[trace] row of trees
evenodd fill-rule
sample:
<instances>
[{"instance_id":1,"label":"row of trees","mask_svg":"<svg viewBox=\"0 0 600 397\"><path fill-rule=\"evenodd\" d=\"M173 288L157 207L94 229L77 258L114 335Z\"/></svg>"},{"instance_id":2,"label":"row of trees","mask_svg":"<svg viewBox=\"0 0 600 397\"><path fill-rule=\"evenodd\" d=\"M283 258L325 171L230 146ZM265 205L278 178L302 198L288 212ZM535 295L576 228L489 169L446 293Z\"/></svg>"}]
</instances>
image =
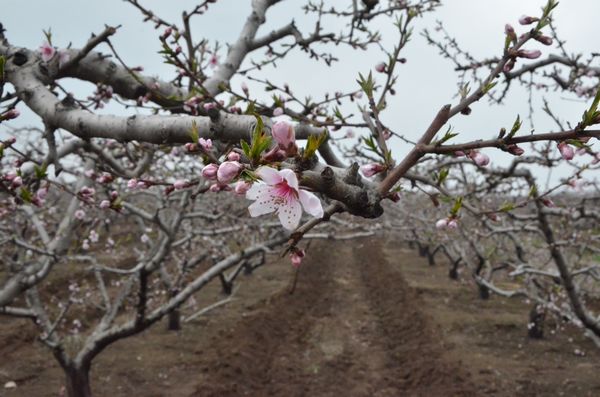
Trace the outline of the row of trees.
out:
<instances>
[{"instance_id":1,"label":"row of trees","mask_svg":"<svg viewBox=\"0 0 600 397\"><path fill-rule=\"evenodd\" d=\"M119 30L111 26L93 36L79 48L55 48L50 34L39 49L25 49L3 34L0 46L0 72L4 109L0 117L14 137L1 142L0 199L0 314L33 319L41 339L65 371L68 396L91 396L90 371L94 358L110 344L141 332L166 317L171 330L202 312L183 307L209 282L218 279L225 294L232 294L235 279L260 267L275 248L299 267L306 253L303 239L329 237L346 238L375 233L386 207L388 230L400 229L404 238L419 245L432 260L442 251L452 263L452 278L464 267L473 274L483 294L526 295L536 303L536 313L549 310L581 326L598 337L598 317L585 304L597 291L597 187L590 178L599 156L592 146L600 131L590 128L600 121L599 94L582 86L598 72L591 63L569 55L553 32L551 15L558 3L548 0L538 16L521 17L522 33L506 26L504 48L497 48L498 57L477 62L455 45L426 36L457 64L461 79L458 102L441 107L415 142L398 133L399 127L386 124L386 104L394 92L404 49L410 42L413 22L440 7L439 0L349 1L342 6L309 1L304 10L315 18L314 31L301 32L292 19L266 35L258 34L269 9L283 0L255 0L235 42L224 52L193 36L191 26L218 4L208 0L183 13L180 22L166 21L136 0L127 0L156 28L164 59L175 68L170 81L147 76L138 68L125 64L110 40ZM590 100L580 121L568 128L555 116L559 131L523 135L520 120L490 139L459 143L455 133L446 127L452 118L469 115L484 96L500 102L509 92L510 84L526 74L537 75ZM271 82L261 71L297 50L329 65L336 57L320 49L343 45L358 50L382 44L372 25L391 18L395 22L397 39L392 49L383 48L385 60L337 93L301 99L289 84ZM536 164L551 168L567 163L574 167L573 177L557 186L541 187L530 167ZM40 117L43 128L11 129L10 122L25 105ZM96 84L95 92L77 96L64 90L60 82L68 77ZM247 86L233 87L230 79L242 73L274 95L268 98L252 95ZM558 43L560 53L531 63L543 53L527 49L531 42ZM495 148L515 157L508 167L496 167L482 148ZM329 31L324 21L331 15L348 21L343 32ZM121 103L129 116L107 114L100 110L108 102ZM401 158L394 152L395 141L411 144L410 152ZM336 134L350 127L361 136L338 140ZM503 289L497 280L516 279L519 288ZM569 183L586 194L557 194ZM267 53L261 61L247 59L261 49ZM106 45L112 54L96 52L99 45ZM402 188L402 181L410 181L413 194ZM342 213L369 220L357 223ZM576 148L584 161L573 160Z\"/></svg>"}]
</instances>

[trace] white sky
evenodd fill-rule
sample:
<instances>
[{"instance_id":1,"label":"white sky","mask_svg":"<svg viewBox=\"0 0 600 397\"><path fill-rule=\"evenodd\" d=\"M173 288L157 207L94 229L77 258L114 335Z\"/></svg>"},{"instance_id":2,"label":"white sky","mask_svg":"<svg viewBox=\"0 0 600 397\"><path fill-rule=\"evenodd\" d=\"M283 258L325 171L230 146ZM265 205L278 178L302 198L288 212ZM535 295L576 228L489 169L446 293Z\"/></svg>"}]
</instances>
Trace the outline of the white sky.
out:
<instances>
[{"instance_id":1,"label":"white sky","mask_svg":"<svg viewBox=\"0 0 600 397\"><path fill-rule=\"evenodd\" d=\"M447 30L458 39L460 45L476 57L495 56L502 52L504 24L512 23L519 32L528 30L518 26L517 20L522 14L537 15L545 0L446 0L438 11L417 21L413 38L403 56L409 60L401 69L397 92L383 116L386 124L415 140L427 126L438 109L444 104L456 101L457 79L451 63L439 56L436 49L426 44L420 33L426 26L432 30L436 20L442 20ZM167 79L173 75L172 67L164 64L158 54L158 34L150 23L142 23L142 16L134 7L121 0L86 1L82 0L3 0L1 21L7 30L6 35L12 44L32 48L38 47L43 40L42 29L52 28L54 44L62 48L70 43L79 48L93 32L100 32L105 24L123 26L112 40L124 59L132 65L143 65L146 73L162 76ZM358 52L333 47L341 60L330 68L305 58L303 53L297 53L280 63L278 68L265 70L261 75L278 84L289 83L295 93L320 97L324 91L333 92L357 88L355 81L359 72L366 73L385 57L375 49L368 52ZM525 91L516 88L505 105L490 107L486 100L474 105L471 116L459 116L451 121L455 131L462 133L455 142L494 136L501 127L510 127L517 114L527 117L528 109ZM555 13L555 19L559 32L572 52L590 52L599 50L595 45L600 32L597 16L600 12L600 2L593 0L562 0ZM250 0L218 0L206 16L196 17L194 27L196 38L205 37L225 43L234 41L249 10ZM305 0L287 0L269 10L267 24L260 29L262 33L284 25L294 18L300 27L312 28L311 19L300 10ZM152 9L164 19L179 23L182 10L192 8L196 2L187 0L141 0L142 4ZM570 95L550 92L551 103L563 119L576 123L587 105ZM555 130L555 125L539 110L535 120L536 132ZM397 36L393 28L383 22L377 28L382 32L386 43L393 43ZM40 122L34 116L26 113L10 125L32 125ZM495 164L507 161L510 157L498 151L487 151ZM68 87L76 93L89 94L91 86L72 84ZM343 21L331 18L329 29L335 32L341 29ZM540 48L546 55L554 49L534 44L527 48ZM393 145L400 152L407 150L400 142ZM239 84L241 80L236 78L232 85ZM530 129L526 122L523 134ZM346 4L341 0L336 0L334 4ZM538 97L535 106L542 104Z\"/></svg>"}]
</instances>

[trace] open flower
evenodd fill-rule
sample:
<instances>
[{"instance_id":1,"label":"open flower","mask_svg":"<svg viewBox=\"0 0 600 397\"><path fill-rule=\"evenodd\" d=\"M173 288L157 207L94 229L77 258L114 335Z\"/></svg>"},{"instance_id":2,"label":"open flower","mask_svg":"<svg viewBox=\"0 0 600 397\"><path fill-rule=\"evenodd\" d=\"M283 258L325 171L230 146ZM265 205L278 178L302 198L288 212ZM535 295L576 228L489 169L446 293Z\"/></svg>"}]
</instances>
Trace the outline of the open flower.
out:
<instances>
[{"instance_id":1,"label":"open flower","mask_svg":"<svg viewBox=\"0 0 600 397\"><path fill-rule=\"evenodd\" d=\"M264 166L256 170L257 175L261 178L264 183L254 183L246 194L246 198L256 201L248 207L251 216L254 217L274 212L277 213L282 224L286 229L291 230L295 229L299 224L303 207L306 212L318 218L323 217L323 209L320 201L314 194L299 188L297 177L293 171L285 169L279 171L270 167Z\"/></svg>"},{"instance_id":2,"label":"open flower","mask_svg":"<svg viewBox=\"0 0 600 397\"><path fill-rule=\"evenodd\" d=\"M55 48L51 46L48 42L44 42L39 48L43 62L49 62L54 56L56 52Z\"/></svg>"}]
</instances>

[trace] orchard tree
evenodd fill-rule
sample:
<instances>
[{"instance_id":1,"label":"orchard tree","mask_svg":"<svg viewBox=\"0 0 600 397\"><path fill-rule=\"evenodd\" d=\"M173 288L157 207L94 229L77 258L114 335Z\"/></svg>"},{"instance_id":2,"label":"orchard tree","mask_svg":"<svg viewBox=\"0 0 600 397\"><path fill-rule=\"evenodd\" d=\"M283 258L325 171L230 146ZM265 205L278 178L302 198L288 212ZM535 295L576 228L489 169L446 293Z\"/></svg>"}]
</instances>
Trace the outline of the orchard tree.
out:
<instances>
[{"instance_id":1,"label":"orchard tree","mask_svg":"<svg viewBox=\"0 0 600 397\"><path fill-rule=\"evenodd\" d=\"M215 278L220 280L224 292L232 295L235 278L264 264L266 254L277 248L298 268L307 253L304 239L334 236L344 238L374 233L383 214L389 232L396 229L434 263L437 252L443 252L450 262L452 279L467 268L485 298L492 292L507 296L525 295L533 302L531 336L543 334L544 312L549 311L585 329L594 339L600 337L599 319L584 302L597 296L598 262L598 187L592 176L600 157L593 145L600 132L592 127L600 122L598 80L600 69L594 66L595 57L570 56L551 21L558 2L548 0L537 15L521 17L516 28L507 23L493 58L476 60L440 26L424 37L454 63L459 75L458 99L439 108L432 104L432 118L414 142L401 133L402 126L386 122L390 98L399 92L397 84L416 19L433 17L440 0L308 1L303 9L314 21L312 30L301 31L291 16L271 32L258 34L270 8L285 1L254 0L237 39L224 48L208 39L194 37L192 27L222 3L212 0L200 2L177 21L165 20L137 0L127 0L155 30L164 62L173 66L172 75L159 78L145 75L143 67L127 64L111 40L120 28L109 26L77 46L58 47L48 30L39 48L20 48L17 38L3 31L0 44L1 122L12 135L0 143L0 247L3 259L0 277L0 314L31 318L40 330L40 337L65 371L68 396L91 396L90 371L93 359L110 344L143 331L167 316L171 330L208 309L188 313L194 294ZM475 117L478 104L484 97L497 104L506 101L515 83L526 85L532 94L552 88L572 92L587 100L581 120L563 121L547 104L544 109L557 123L557 131L526 134L519 116L490 138L463 142L450 125L452 118ZM332 65L341 46L358 52L377 47L384 55L339 91L300 98L291 82L274 82L265 71L298 52L313 61ZM542 188L531 168L537 165L551 169L572 166L572 178ZM39 116L39 126L18 129L9 125L25 106ZM72 277L54 297L45 290L52 274L72 272ZM92 83L95 91L76 95L64 88L66 78ZM376 25L393 20L395 44L388 48ZM505 152L515 158L505 168L495 165L485 148ZM327 28L331 18L346 21L342 31ZM405 156L394 150L398 142L411 147ZM113 115L103 110L107 103L123 107ZM519 284L508 290L495 283L498 279ZM566 186L581 190L581 194L558 193ZM548 47L547 51L531 49L536 42ZM242 77L245 82L236 87L231 80ZM259 86L272 96L256 92Z\"/></svg>"}]
</instances>

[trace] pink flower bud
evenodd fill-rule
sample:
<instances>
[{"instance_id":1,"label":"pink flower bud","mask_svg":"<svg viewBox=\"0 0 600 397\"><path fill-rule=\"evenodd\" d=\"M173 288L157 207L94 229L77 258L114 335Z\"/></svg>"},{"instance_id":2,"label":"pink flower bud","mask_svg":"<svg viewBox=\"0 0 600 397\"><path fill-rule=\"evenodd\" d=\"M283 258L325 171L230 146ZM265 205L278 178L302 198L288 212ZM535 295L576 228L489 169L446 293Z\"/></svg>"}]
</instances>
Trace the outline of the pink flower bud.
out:
<instances>
[{"instance_id":1,"label":"pink flower bud","mask_svg":"<svg viewBox=\"0 0 600 397\"><path fill-rule=\"evenodd\" d=\"M561 155L564 160L571 160L573 159L575 154L573 148L568 144L564 141L560 142L557 146L559 151L560 151Z\"/></svg>"},{"instance_id":2,"label":"pink flower bud","mask_svg":"<svg viewBox=\"0 0 600 397\"><path fill-rule=\"evenodd\" d=\"M23 182L21 176L17 176L12 179L11 188L11 189L15 189L23 185Z\"/></svg>"},{"instance_id":3,"label":"pink flower bud","mask_svg":"<svg viewBox=\"0 0 600 397\"><path fill-rule=\"evenodd\" d=\"M536 35L538 36L534 36L534 39L543 44L548 46L552 45L553 41L554 40L550 37L542 35Z\"/></svg>"},{"instance_id":4,"label":"pink flower bud","mask_svg":"<svg viewBox=\"0 0 600 397\"><path fill-rule=\"evenodd\" d=\"M460 151L456 151L455 150L454 155L458 157L466 156L465 152L463 151L458 150Z\"/></svg>"},{"instance_id":5,"label":"pink flower bud","mask_svg":"<svg viewBox=\"0 0 600 397\"><path fill-rule=\"evenodd\" d=\"M506 73L510 72L513 69L515 65L515 60L511 58L506 63L503 68L503 71Z\"/></svg>"},{"instance_id":6,"label":"pink flower bud","mask_svg":"<svg viewBox=\"0 0 600 397\"><path fill-rule=\"evenodd\" d=\"M213 163L207 165L202 169L201 173L204 178L211 180L215 180L217 177L218 165L217 165Z\"/></svg>"},{"instance_id":7,"label":"pink flower bud","mask_svg":"<svg viewBox=\"0 0 600 397\"><path fill-rule=\"evenodd\" d=\"M458 226L458 221L454 218L448 220L447 225L448 229L456 229Z\"/></svg>"},{"instance_id":8,"label":"pink flower bud","mask_svg":"<svg viewBox=\"0 0 600 397\"><path fill-rule=\"evenodd\" d=\"M130 179L127 183L127 187L130 189L135 189L137 186L138 180L134 178L135 179Z\"/></svg>"},{"instance_id":9,"label":"pink flower bud","mask_svg":"<svg viewBox=\"0 0 600 397\"><path fill-rule=\"evenodd\" d=\"M516 156L521 156L524 152L524 150L520 147L515 144L510 144L512 145L508 145L507 149L509 153L510 153Z\"/></svg>"},{"instance_id":10,"label":"pink flower bud","mask_svg":"<svg viewBox=\"0 0 600 397\"><path fill-rule=\"evenodd\" d=\"M105 172L97 179L98 182L103 184L105 183L109 183L113 180L113 176L109 173Z\"/></svg>"},{"instance_id":11,"label":"pink flower bud","mask_svg":"<svg viewBox=\"0 0 600 397\"><path fill-rule=\"evenodd\" d=\"M481 167L484 167L488 165L490 161L489 157L483 153L476 151L470 151L469 156L473 161L475 164Z\"/></svg>"},{"instance_id":12,"label":"pink flower bud","mask_svg":"<svg viewBox=\"0 0 600 397\"><path fill-rule=\"evenodd\" d=\"M533 23L539 21L539 18L530 16L522 15L519 19L519 23L522 25L528 25Z\"/></svg>"},{"instance_id":13,"label":"pink flower bud","mask_svg":"<svg viewBox=\"0 0 600 397\"><path fill-rule=\"evenodd\" d=\"M20 113L19 110L15 109L10 109L2 115L2 119L5 120L15 119L15 118L19 117Z\"/></svg>"},{"instance_id":14,"label":"pink flower bud","mask_svg":"<svg viewBox=\"0 0 600 397\"><path fill-rule=\"evenodd\" d=\"M543 205L547 207L552 208L556 207L555 203L550 199L548 198L542 198L541 201Z\"/></svg>"},{"instance_id":15,"label":"pink flower bud","mask_svg":"<svg viewBox=\"0 0 600 397\"><path fill-rule=\"evenodd\" d=\"M240 181L236 182L234 190L236 194L241 195L245 195L252 185L251 183L242 180L238 180Z\"/></svg>"},{"instance_id":16,"label":"pink flower bud","mask_svg":"<svg viewBox=\"0 0 600 397\"><path fill-rule=\"evenodd\" d=\"M118 198L118 192L116 191L111 191L110 194L110 199L114 201L115 200Z\"/></svg>"},{"instance_id":17,"label":"pink flower bud","mask_svg":"<svg viewBox=\"0 0 600 397\"><path fill-rule=\"evenodd\" d=\"M241 83L241 88L245 95L248 96L249 94L249 89L246 83L244 82Z\"/></svg>"},{"instance_id":18,"label":"pink flower bud","mask_svg":"<svg viewBox=\"0 0 600 397\"><path fill-rule=\"evenodd\" d=\"M505 33L511 40L516 41L517 38L516 35L514 28L510 24L506 24L505 27Z\"/></svg>"},{"instance_id":19,"label":"pink flower bud","mask_svg":"<svg viewBox=\"0 0 600 397\"><path fill-rule=\"evenodd\" d=\"M192 143L186 143L184 146L188 152L193 152L197 150L198 148L198 146L196 144Z\"/></svg>"},{"instance_id":20,"label":"pink flower bud","mask_svg":"<svg viewBox=\"0 0 600 397\"><path fill-rule=\"evenodd\" d=\"M47 196L49 190L47 186L45 187L43 187L37 190L36 195L36 196L40 201L44 201Z\"/></svg>"},{"instance_id":21,"label":"pink flower bud","mask_svg":"<svg viewBox=\"0 0 600 397\"><path fill-rule=\"evenodd\" d=\"M284 114L284 112L283 108L279 107L276 107L273 111L273 116L278 117L276 116L280 116Z\"/></svg>"},{"instance_id":22,"label":"pink flower bud","mask_svg":"<svg viewBox=\"0 0 600 397\"><path fill-rule=\"evenodd\" d=\"M300 266L302 261L305 256L305 252L306 251L302 250L295 249L290 255L291 262L294 267L298 267Z\"/></svg>"},{"instance_id":23,"label":"pink flower bud","mask_svg":"<svg viewBox=\"0 0 600 397\"><path fill-rule=\"evenodd\" d=\"M177 180L173 183L173 187L178 190L180 190L186 187L187 186L187 182L184 180Z\"/></svg>"},{"instance_id":24,"label":"pink flower bud","mask_svg":"<svg viewBox=\"0 0 600 397\"><path fill-rule=\"evenodd\" d=\"M272 135L274 139L277 143L280 148L286 151L291 145L295 144L295 133L294 129L292 125L285 121L278 121L273 125L272 130Z\"/></svg>"},{"instance_id":25,"label":"pink flower bud","mask_svg":"<svg viewBox=\"0 0 600 397\"><path fill-rule=\"evenodd\" d=\"M86 214L84 213L86 212L81 209L77 209L74 214L75 218L79 220L83 220L84 219Z\"/></svg>"},{"instance_id":26,"label":"pink flower bud","mask_svg":"<svg viewBox=\"0 0 600 397\"><path fill-rule=\"evenodd\" d=\"M218 184L212 184L209 188L210 191L216 193L221 191L222 189L222 187Z\"/></svg>"},{"instance_id":27,"label":"pink flower bud","mask_svg":"<svg viewBox=\"0 0 600 397\"><path fill-rule=\"evenodd\" d=\"M375 70L380 73L384 73L386 70L386 65L383 61L375 66Z\"/></svg>"},{"instance_id":28,"label":"pink flower bud","mask_svg":"<svg viewBox=\"0 0 600 397\"><path fill-rule=\"evenodd\" d=\"M446 228L448 226L448 222L449 222L447 218L443 218L445 219L441 219L436 222L435 227L439 230Z\"/></svg>"},{"instance_id":29,"label":"pink flower bud","mask_svg":"<svg viewBox=\"0 0 600 397\"><path fill-rule=\"evenodd\" d=\"M164 40L168 38L172 33L172 29L171 27L167 27L164 32L161 36L162 39Z\"/></svg>"},{"instance_id":30,"label":"pink flower bud","mask_svg":"<svg viewBox=\"0 0 600 397\"><path fill-rule=\"evenodd\" d=\"M236 161L225 161L218 167L217 174L217 180L222 184L226 184L230 182L237 177L242 169L242 167L240 163Z\"/></svg>"},{"instance_id":31,"label":"pink flower bud","mask_svg":"<svg viewBox=\"0 0 600 397\"><path fill-rule=\"evenodd\" d=\"M370 177L385 170L385 166L381 164L377 163L370 163L372 164L367 164L360 167L361 172L362 172L365 177Z\"/></svg>"},{"instance_id":32,"label":"pink flower bud","mask_svg":"<svg viewBox=\"0 0 600 397\"><path fill-rule=\"evenodd\" d=\"M85 186L81 188L79 192L80 195L86 197L90 197L95 195L95 189L90 187Z\"/></svg>"},{"instance_id":33,"label":"pink flower bud","mask_svg":"<svg viewBox=\"0 0 600 397\"><path fill-rule=\"evenodd\" d=\"M517 55L518 57L530 59L535 59L539 58L542 54L543 53L539 50L527 50L521 49L523 50L518 50Z\"/></svg>"},{"instance_id":34,"label":"pink flower bud","mask_svg":"<svg viewBox=\"0 0 600 397\"><path fill-rule=\"evenodd\" d=\"M227 155L227 159L230 161L236 161L236 162L240 160L241 158L240 154L232 151Z\"/></svg>"},{"instance_id":35,"label":"pink flower bud","mask_svg":"<svg viewBox=\"0 0 600 397\"><path fill-rule=\"evenodd\" d=\"M102 200L99 205L100 208L105 209L110 207L110 201L108 200Z\"/></svg>"}]
</instances>

